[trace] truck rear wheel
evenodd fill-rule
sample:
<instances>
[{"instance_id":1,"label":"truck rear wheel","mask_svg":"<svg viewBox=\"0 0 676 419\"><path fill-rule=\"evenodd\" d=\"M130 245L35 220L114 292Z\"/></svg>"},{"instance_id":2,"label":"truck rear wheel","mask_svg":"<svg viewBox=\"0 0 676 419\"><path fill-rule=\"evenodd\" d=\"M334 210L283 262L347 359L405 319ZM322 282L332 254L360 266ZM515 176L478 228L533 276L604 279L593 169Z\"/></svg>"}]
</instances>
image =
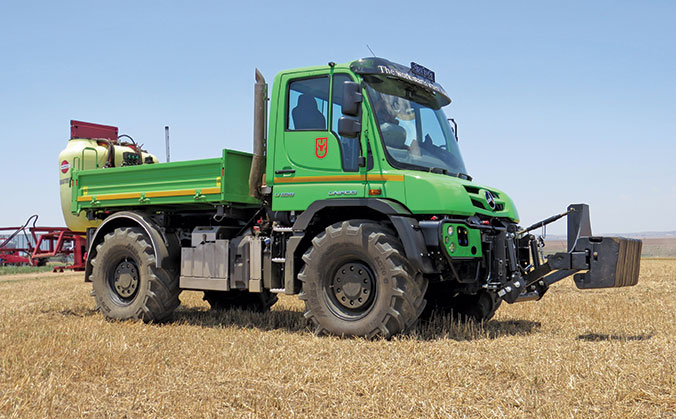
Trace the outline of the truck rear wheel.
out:
<instances>
[{"instance_id":1,"label":"truck rear wheel","mask_svg":"<svg viewBox=\"0 0 676 419\"><path fill-rule=\"evenodd\" d=\"M209 303L211 309L216 310L241 309L257 312L266 312L270 310L271 306L275 304L278 299L277 295L273 294L267 290L260 293L254 293L242 290L232 290L230 291L205 291L203 299Z\"/></svg>"},{"instance_id":2,"label":"truck rear wheel","mask_svg":"<svg viewBox=\"0 0 676 419\"><path fill-rule=\"evenodd\" d=\"M442 289L438 289L430 287L430 291L427 296L428 304L422 317L429 318L434 311L444 314L451 314L455 320L459 320L463 322L468 321L485 322L492 318L499 307L502 301L495 292L491 292L486 290L481 290L475 294L468 294L460 293L454 296L451 292L446 292Z\"/></svg>"},{"instance_id":3,"label":"truck rear wheel","mask_svg":"<svg viewBox=\"0 0 676 419\"><path fill-rule=\"evenodd\" d=\"M97 246L97 254L91 262L93 267L91 278L93 283L93 294L98 308L108 320L142 320L146 322L158 322L168 319L180 303L178 296L180 292L177 273L166 269L161 269L156 266L153 249L141 228L123 227L106 234L103 241Z\"/></svg>"},{"instance_id":4,"label":"truck rear wheel","mask_svg":"<svg viewBox=\"0 0 676 419\"><path fill-rule=\"evenodd\" d=\"M370 221L347 221L330 226L312 240L312 245L303 257L305 264L298 277L303 284L300 299L305 301L305 317L312 321L318 334L329 334L341 336L389 337L406 330L414 324L424 309L427 281L420 272L415 271L405 257L401 243L389 229Z\"/></svg>"}]
</instances>

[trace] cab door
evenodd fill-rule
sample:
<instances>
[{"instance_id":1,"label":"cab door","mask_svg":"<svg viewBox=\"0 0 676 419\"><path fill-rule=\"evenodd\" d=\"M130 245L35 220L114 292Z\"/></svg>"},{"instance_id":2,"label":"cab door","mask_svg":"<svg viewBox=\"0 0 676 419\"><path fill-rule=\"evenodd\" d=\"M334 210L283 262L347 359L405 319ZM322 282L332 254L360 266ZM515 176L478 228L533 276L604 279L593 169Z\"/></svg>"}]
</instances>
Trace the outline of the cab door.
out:
<instances>
[{"instance_id":1,"label":"cab door","mask_svg":"<svg viewBox=\"0 0 676 419\"><path fill-rule=\"evenodd\" d=\"M337 122L341 115L342 90L343 82L352 79L348 74L319 74L315 76L295 77L288 75L281 78L285 89L285 117L279 119L281 138L277 145L274 158L273 211L304 210L314 201L326 199L360 198L365 196L365 168L358 166L358 159L361 154L359 142L341 138L337 133Z\"/></svg>"}]
</instances>

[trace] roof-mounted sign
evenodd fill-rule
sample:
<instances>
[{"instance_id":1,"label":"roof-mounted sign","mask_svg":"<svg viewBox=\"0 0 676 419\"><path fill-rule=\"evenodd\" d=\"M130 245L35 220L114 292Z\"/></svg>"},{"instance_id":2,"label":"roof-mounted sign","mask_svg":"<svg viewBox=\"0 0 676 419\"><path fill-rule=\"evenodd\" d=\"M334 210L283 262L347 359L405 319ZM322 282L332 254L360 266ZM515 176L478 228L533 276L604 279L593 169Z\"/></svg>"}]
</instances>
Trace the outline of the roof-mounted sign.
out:
<instances>
[{"instance_id":1,"label":"roof-mounted sign","mask_svg":"<svg viewBox=\"0 0 676 419\"><path fill-rule=\"evenodd\" d=\"M425 67L414 62L411 62L411 73L415 74L424 78L432 82L435 82L435 73L431 70Z\"/></svg>"},{"instance_id":2,"label":"roof-mounted sign","mask_svg":"<svg viewBox=\"0 0 676 419\"><path fill-rule=\"evenodd\" d=\"M408 67L382 58L374 57L368 57L352 62L350 66L351 70L358 74L367 75L383 75L388 77L395 78L420 86L432 92L436 95L438 104L443 107L451 102L450 98L441 85L435 82L435 76L433 71L411 62L412 67Z\"/></svg>"}]
</instances>

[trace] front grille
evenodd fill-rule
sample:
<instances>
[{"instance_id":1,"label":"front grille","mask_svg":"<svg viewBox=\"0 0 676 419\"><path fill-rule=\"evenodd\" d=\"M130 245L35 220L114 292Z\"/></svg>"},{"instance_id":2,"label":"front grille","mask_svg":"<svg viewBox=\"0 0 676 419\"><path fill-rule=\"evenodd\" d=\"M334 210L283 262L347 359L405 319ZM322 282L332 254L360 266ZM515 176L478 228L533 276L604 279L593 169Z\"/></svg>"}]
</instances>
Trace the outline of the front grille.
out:
<instances>
[{"instance_id":1,"label":"front grille","mask_svg":"<svg viewBox=\"0 0 676 419\"><path fill-rule=\"evenodd\" d=\"M464 185L464 187L469 194L474 196L470 196L472 203L475 207L483 210L487 210L491 211L488 205L484 203L483 199L484 199L483 195L480 189L472 186ZM496 202L496 207L492 211L500 211L504 210L506 204L502 203ZM499 199L499 193L492 191L490 191L493 195L495 199Z\"/></svg>"}]
</instances>

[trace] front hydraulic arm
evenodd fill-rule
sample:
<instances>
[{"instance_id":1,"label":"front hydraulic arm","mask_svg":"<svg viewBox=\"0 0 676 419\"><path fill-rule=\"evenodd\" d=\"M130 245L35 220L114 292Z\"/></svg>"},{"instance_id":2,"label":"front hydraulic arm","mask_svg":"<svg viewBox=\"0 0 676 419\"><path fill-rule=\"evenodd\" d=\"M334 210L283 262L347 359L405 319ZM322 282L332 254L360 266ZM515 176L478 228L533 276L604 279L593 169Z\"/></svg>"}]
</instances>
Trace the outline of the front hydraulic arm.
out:
<instances>
[{"instance_id":1,"label":"front hydraulic arm","mask_svg":"<svg viewBox=\"0 0 676 419\"><path fill-rule=\"evenodd\" d=\"M575 285L580 289L617 287L634 285L638 282L641 248L642 244L641 240L616 237L604 237L592 236L589 218L589 207L585 204L575 204L569 206L567 211L549 218L517 232L513 225L504 234L508 265L508 277L498 290L498 295L509 303L539 299L552 284L574 274ZM533 236L527 233L535 228L542 227L565 216L568 216L568 251L555 253L541 261L539 250L540 245ZM516 256L518 240L527 239L530 252L530 263L520 263Z\"/></svg>"}]
</instances>

